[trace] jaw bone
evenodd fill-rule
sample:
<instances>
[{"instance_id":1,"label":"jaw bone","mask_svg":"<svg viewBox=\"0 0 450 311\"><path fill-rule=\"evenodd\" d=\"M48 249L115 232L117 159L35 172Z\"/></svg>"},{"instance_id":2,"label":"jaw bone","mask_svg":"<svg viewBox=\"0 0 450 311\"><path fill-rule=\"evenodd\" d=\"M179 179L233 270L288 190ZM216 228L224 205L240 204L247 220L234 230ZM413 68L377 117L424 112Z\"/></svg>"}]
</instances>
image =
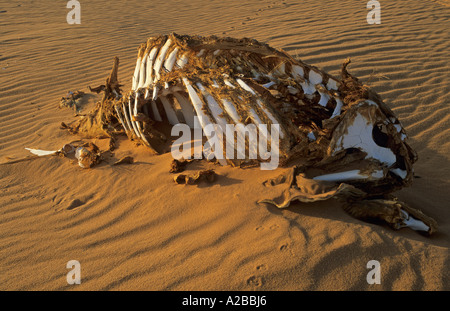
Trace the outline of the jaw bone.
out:
<instances>
[{"instance_id":1,"label":"jaw bone","mask_svg":"<svg viewBox=\"0 0 450 311\"><path fill-rule=\"evenodd\" d=\"M401 210L403 217L404 215L404 219L403 221L404 227L408 227L414 230L419 231L423 231L428 232L430 229L430 227L429 227L423 222L414 218L405 211L403 210Z\"/></svg>"}]
</instances>

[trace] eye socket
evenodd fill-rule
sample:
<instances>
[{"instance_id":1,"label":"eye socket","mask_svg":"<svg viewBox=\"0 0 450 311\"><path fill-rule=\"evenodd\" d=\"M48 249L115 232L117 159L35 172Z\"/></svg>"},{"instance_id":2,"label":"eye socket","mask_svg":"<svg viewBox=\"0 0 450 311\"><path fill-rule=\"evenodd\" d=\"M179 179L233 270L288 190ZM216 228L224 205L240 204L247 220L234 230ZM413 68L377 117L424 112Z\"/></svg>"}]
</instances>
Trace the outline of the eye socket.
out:
<instances>
[{"instance_id":1,"label":"eye socket","mask_svg":"<svg viewBox=\"0 0 450 311\"><path fill-rule=\"evenodd\" d=\"M374 141L378 146L387 148L388 146L389 137L386 126L383 124L377 124L373 127L372 136Z\"/></svg>"}]
</instances>

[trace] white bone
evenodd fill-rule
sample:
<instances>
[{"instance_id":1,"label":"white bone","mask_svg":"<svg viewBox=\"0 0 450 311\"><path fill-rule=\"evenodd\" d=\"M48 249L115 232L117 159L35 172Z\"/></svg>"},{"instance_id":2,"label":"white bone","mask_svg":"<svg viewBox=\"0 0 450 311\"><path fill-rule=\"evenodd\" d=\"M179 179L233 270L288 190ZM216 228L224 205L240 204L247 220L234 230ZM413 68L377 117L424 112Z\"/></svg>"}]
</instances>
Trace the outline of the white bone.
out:
<instances>
[{"instance_id":1,"label":"white bone","mask_svg":"<svg viewBox=\"0 0 450 311\"><path fill-rule=\"evenodd\" d=\"M317 176L312 179L317 180L335 182L341 182L355 180L361 180L365 179L372 178L378 179L383 178L384 175L382 170L378 170L371 174L370 176L362 173L358 170L352 170L350 171L341 172Z\"/></svg>"},{"instance_id":2,"label":"white bone","mask_svg":"<svg viewBox=\"0 0 450 311\"><path fill-rule=\"evenodd\" d=\"M327 83L327 89L330 90L338 90L338 85L337 87L338 81L335 80L331 78L330 77Z\"/></svg>"},{"instance_id":3,"label":"white bone","mask_svg":"<svg viewBox=\"0 0 450 311\"><path fill-rule=\"evenodd\" d=\"M292 68L292 72L294 75L294 77L299 77L304 78L304 69L300 66L297 65L293 65Z\"/></svg>"},{"instance_id":4,"label":"white bone","mask_svg":"<svg viewBox=\"0 0 450 311\"><path fill-rule=\"evenodd\" d=\"M152 100L151 105L152 111L155 121L161 122L162 120L162 118L157 107L156 102L155 100Z\"/></svg>"},{"instance_id":5,"label":"white bone","mask_svg":"<svg viewBox=\"0 0 450 311\"><path fill-rule=\"evenodd\" d=\"M177 66L181 68L182 68L188 63L188 59L187 55L186 55L181 56L177 61Z\"/></svg>"},{"instance_id":6,"label":"white bone","mask_svg":"<svg viewBox=\"0 0 450 311\"><path fill-rule=\"evenodd\" d=\"M189 102L183 95L178 92L174 92L174 95L180 105L182 112L182 113L187 124L190 128L194 128L194 120L195 114L192 106Z\"/></svg>"},{"instance_id":7,"label":"white bone","mask_svg":"<svg viewBox=\"0 0 450 311\"><path fill-rule=\"evenodd\" d=\"M416 219L409 215L406 211L402 210L401 211L405 218L403 221L403 222L405 226L417 231L423 231L428 232L430 228L424 223L421 221Z\"/></svg>"},{"instance_id":8,"label":"white bone","mask_svg":"<svg viewBox=\"0 0 450 311\"><path fill-rule=\"evenodd\" d=\"M179 123L179 121L176 115L176 113L172 106L167 97L163 96L161 96L160 99L166 112L166 114L170 124L175 125Z\"/></svg>"},{"instance_id":9,"label":"white bone","mask_svg":"<svg viewBox=\"0 0 450 311\"><path fill-rule=\"evenodd\" d=\"M401 168L396 168L394 169L390 169L391 173L392 172L403 179L405 179L407 176L407 171L403 170L399 169Z\"/></svg>"},{"instance_id":10,"label":"white bone","mask_svg":"<svg viewBox=\"0 0 450 311\"><path fill-rule=\"evenodd\" d=\"M218 88L220 87L217 82L216 80L211 81L213 82L212 85L213 87Z\"/></svg>"},{"instance_id":11,"label":"white bone","mask_svg":"<svg viewBox=\"0 0 450 311\"><path fill-rule=\"evenodd\" d=\"M157 58L154 66L154 70L156 78L154 81L155 83L160 80L160 71L162 67L164 61L168 50L172 42L173 41L169 38L161 49L159 54Z\"/></svg>"},{"instance_id":12,"label":"white bone","mask_svg":"<svg viewBox=\"0 0 450 311\"><path fill-rule=\"evenodd\" d=\"M372 158L377 160L390 166L391 165L396 162L396 157L391 149L378 146L374 141L372 137L373 124L362 115L358 113L354 119L353 124L348 127L346 134L339 138L338 143L338 147L335 151L334 154L338 151L349 148L358 148L367 153L366 158Z\"/></svg>"},{"instance_id":13,"label":"white bone","mask_svg":"<svg viewBox=\"0 0 450 311\"><path fill-rule=\"evenodd\" d=\"M300 84L303 90L304 94L311 95L315 93L316 91L316 89L314 85L306 81L301 81Z\"/></svg>"},{"instance_id":14,"label":"white bone","mask_svg":"<svg viewBox=\"0 0 450 311\"><path fill-rule=\"evenodd\" d=\"M132 83L132 90L136 90L137 87L139 83L139 72L141 65L142 58L138 57L135 69L133 76Z\"/></svg>"},{"instance_id":15,"label":"white bone","mask_svg":"<svg viewBox=\"0 0 450 311\"><path fill-rule=\"evenodd\" d=\"M177 57L178 48L175 48L169 55L164 64L164 66L168 72L172 71L173 68L175 64Z\"/></svg>"},{"instance_id":16,"label":"white bone","mask_svg":"<svg viewBox=\"0 0 450 311\"><path fill-rule=\"evenodd\" d=\"M225 132L226 120L220 116L223 112L222 108L220 107L214 98L204 87L201 83L196 84L206 100L207 103L210 111L214 118L217 122L222 128Z\"/></svg>"},{"instance_id":17,"label":"white bone","mask_svg":"<svg viewBox=\"0 0 450 311\"><path fill-rule=\"evenodd\" d=\"M243 88L247 91L251 93L252 95L256 95L255 91L242 80L238 78L237 80L236 78L236 80L242 88Z\"/></svg>"},{"instance_id":18,"label":"white bone","mask_svg":"<svg viewBox=\"0 0 450 311\"><path fill-rule=\"evenodd\" d=\"M237 124L240 122L240 118L238 114L236 109L233 104L229 99L224 98L223 100L222 98L222 102L224 106L225 110L230 117L231 117L233 121Z\"/></svg>"},{"instance_id":19,"label":"white bone","mask_svg":"<svg viewBox=\"0 0 450 311\"><path fill-rule=\"evenodd\" d=\"M138 133L137 134L149 147L150 145L146 138L141 129L140 123L137 121L133 121L133 117L131 117L131 120L133 124L134 124L136 128ZM134 112L133 110L134 116L137 116L138 112L137 108L138 104L138 98L140 95L139 91L138 93L137 91L135 95L135 99Z\"/></svg>"},{"instance_id":20,"label":"white bone","mask_svg":"<svg viewBox=\"0 0 450 311\"><path fill-rule=\"evenodd\" d=\"M261 85L266 88L269 88L277 83L274 82L272 81L270 82L269 82L265 84Z\"/></svg>"},{"instance_id":21,"label":"white bone","mask_svg":"<svg viewBox=\"0 0 450 311\"><path fill-rule=\"evenodd\" d=\"M154 47L151 51L148 56L147 62L146 79L144 86L146 88L153 84L153 67L154 61L156 57L157 51L158 53L158 48L156 47ZM147 98L147 93L145 97Z\"/></svg>"},{"instance_id":22,"label":"white bone","mask_svg":"<svg viewBox=\"0 0 450 311\"><path fill-rule=\"evenodd\" d=\"M147 60L148 58L146 53L142 59L140 67L139 76L139 84L137 85L137 89L138 89L144 86L146 78L146 70Z\"/></svg>"},{"instance_id":23,"label":"white bone","mask_svg":"<svg viewBox=\"0 0 450 311\"><path fill-rule=\"evenodd\" d=\"M202 128L203 127L209 123L210 123L209 119L205 114L202 109L203 105L203 103L195 90L192 86L187 78L183 78L183 82L188 92L191 101L196 112L199 117L201 124Z\"/></svg>"},{"instance_id":24,"label":"white bone","mask_svg":"<svg viewBox=\"0 0 450 311\"><path fill-rule=\"evenodd\" d=\"M309 73L309 82L314 85L319 84L321 83L323 79L321 74L311 69Z\"/></svg>"},{"instance_id":25,"label":"white bone","mask_svg":"<svg viewBox=\"0 0 450 311\"><path fill-rule=\"evenodd\" d=\"M340 115L343 104L341 100L342 99L336 98L335 97L336 102L336 106L331 117L331 119L339 115Z\"/></svg>"},{"instance_id":26,"label":"white bone","mask_svg":"<svg viewBox=\"0 0 450 311\"><path fill-rule=\"evenodd\" d=\"M202 109L203 105L203 103L195 90L192 86L187 78L183 78L183 82L185 86L188 91L190 99L197 114L201 127L204 128L208 125L212 125L212 124L209 119L203 111ZM219 162L226 164L226 160L224 163L224 161L219 159ZM208 152L203 151L206 153L206 157L208 158L209 157ZM207 134L207 138L210 139L211 137L210 138Z\"/></svg>"},{"instance_id":27,"label":"white bone","mask_svg":"<svg viewBox=\"0 0 450 311\"><path fill-rule=\"evenodd\" d=\"M331 97L327 94L319 91L319 93L321 96L319 103L319 105L323 106L324 107L326 106L330 98Z\"/></svg>"},{"instance_id":28,"label":"white bone","mask_svg":"<svg viewBox=\"0 0 450 311\"><path fill-rule=\"evenodd\" d=\"M205 88L201 83L196 83L197 86L206 100L206 102L213 117L219 126L219 130L215 133L222 144L222 150L226 148L223 143L224 141L224 135L223 135L226 131L227 122L221 115L223 112L222 108L218 104L214 98ZM229 144L234 145L234 134L230 137L225 137Z\"/></svg>"},{"instance_id":29,"label":"white bone","mask_svg":"<svg viewBox=\"0 0 450 311\"><path fill-rule=\"evenodd\" d=\"M128 108L130 116L130 119L134 132L138 138L140 138L140 134L137 126L136 121L133 121L132 114L132 107L131 99L129 99L128 102ZM137 96L137 95L138 94L134 95Z\"/></svg>"},{"instance_id":30,"label":"white bone","mask_svg":"<svg viewBox=\"0 0 450 311\"><path fill-rule=\"evenodd\" d=\"M128 116L127 109L126 111L125 105L126 104L122 103L122 108L123 112L126 122L129 131L133 131L132 124L131 126L130 118Z\"/></svg>"},{"instance_id":31,"label":"white bone","mask_svg":"<svg viewBox=\"0 0 450 311\"><path fill-rule=\"evenodd\" d=\"M236 88L235 87L228 79L224 79L224 83L228 86L232 88Z\"/></svg>"},{"instance_id":32,"label":"white bone","mask_svg":"<svg viewBox=\"0 0 450 311\"><path fill-rule=\"evenodd\" d=\"M44 156L56 154L59 151L51 151L35 149L25 148L25 149L38 156Z\"/></svg>"},{"instance_id":33,"label":"white bone","mask_svg":"<svg viewBox=\"0 0 450 311\"><path fill-rule=\"evenodd\" d=\"M130 131L129 130L126 125L126 124L123 119L122 116L122 114L117 106L118 105L114 106L118 117L120 122L121 122L122 125L126 132Z\"/></svg>"},{"instance_id":34,"label":"white bone","mask_svg":"<svg viewBox=\"0 0 450 311\"><path fill-rule=\"evenodd\" d=\"M200 52L195 56L199 57L203 56L203 55L205 51L205 49L201 49Z\"/></svg>"},{"instance_id":35,"label":"white bone","mask_svg":"<svg viewBox=\"0 0 450 311\"><path fill-rule=\"evenodd\" d=\"M259 106L263 111L267 117L271 120L273 124L277 124L279 123L274 117L264 106L261 100L259 98L256 100ZM240 79L235 80L239 83L239 85L247 91L256 96L256 92L242 80ZM262 124L262 122L253 109L250 109L251 114L253 119L258 123L256 124ZM281 138L285 138L283 133L278 133L278 131L276 131L276 135L280 135ZM266 137L261 137L262 139L266 139ZM261 135L264 136L266 135Z\"/></svg>"},{"instance_id":36,"label":"white bone","mask_svg":"<svg viewBox=\"0 0 450 311\"><path fill-rule=\"evenodd\" d=\"M154 102L158 97L159 88L158 86L154 86L153 88L153 92L152 99Z\"/></svg>"},{"instance_id":37,"label":"white bone","mask_svg":"<svg viewBox=\"0 0 450 311\"><path fill-rule=\"evenodd\" d=\"M140 93L136 92L135 95L135 101L133 111L133 115L136 116L137 116L138 112L138 102Z\"/></svg>"}]
</instances>

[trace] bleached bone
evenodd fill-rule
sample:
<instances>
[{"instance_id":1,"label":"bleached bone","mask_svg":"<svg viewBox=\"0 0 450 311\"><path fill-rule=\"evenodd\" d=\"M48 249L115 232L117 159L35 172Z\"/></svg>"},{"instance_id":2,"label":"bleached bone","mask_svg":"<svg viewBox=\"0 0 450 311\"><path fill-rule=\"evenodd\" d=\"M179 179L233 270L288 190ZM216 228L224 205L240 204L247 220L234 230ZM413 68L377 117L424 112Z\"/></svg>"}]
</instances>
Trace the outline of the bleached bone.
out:
<instances>
[{"instance_id":1,"label":"bleached bone","mask_svg":"<svg viewBox=\"0 0 450 311\"><path fill-rule=\"evenodd\" d=\"M183 68L188 62L188 58L187 55L182 55L177 61L177 65L179 68Z\"/></svg>"},{"instance_id":2,"label":"bleached bone","mask_svg":"<svg viewBox=\"0 0 450 311\"><path fill-rule=\"evenodd\" d=\"M136 64L135 70L133 75L132 84L132 90L136 90L139 83L139 72L141 68L142 57L138 57Z\"/></svg>"},{"instance_id":3,"label":"bleached bone","mask_svg":"<svg viewBox=\"0 0 450 311\"><path fill-rule=\"evenodd\" d=\"M338 98L335 98L336 102L336 106L333 112L331 117L330 117L331 119L337 117L335 116L339 116L341 114L341 110L343 105L342 100Z\"/></svg>"},{"instance_id":4,"label":"bleached bone","mask_svg":"<svg viewBox=\"0 0 450 311\"><path fill-rule=\"evenodd\" d=\"M331 97L327 94L319 91L320 97L321 95L320 99L319 104L320 105L324 107L326 107L327 104L330 98Z\"/></svg>"},{"instance_id":5,"label":"bleached bone","mask_svg":"<svg viewBox=\"0 0 450 311\"><path fill-rule=\"evenodd\" d=\"M403 170L399 168L393 168L395 169L390 169L391 173L392 172L403 179L405 179L407 176L407 171L405 170Z\"/></svg>"},{"instance_id":6,"label":"bleached bone","mask_svg":"<svg viewBox=\"0 0 450 311\"><path fill-rule=\"evenodd\" d=\"M308 95L311 95L315 93L316 91L316 90L315 86L307 81L301 81L300 84L302 88L304 93Z\"/></svg>"},{"instance_id":7,"label":"bleached bone","mask_svg":"<svg viewBox=\"0 0 450 311\"><path fill-rule=\"evenodd\" d=\"M292 68L292 72L294 75L294 77L297 77L304 78L304 70L301 66L295 65L293 65Z\"/></svg>"},{"instance_id":8,"label":"bleached bone","mask_svg":"<svg viewBox=\"0 0 450 311\"><path fill-rule=\"evenodd\" d=\"M364 116L358 113L357 113L352 125L348 126L347 133L340 137L337 143L337 147L334 152L334 154L341 150L352 148L358 148L367 153L366 158L372 158L388 165L389 166L396 162L396 157L391 149L378 146L373 139L372 134L374 125Z\"/></svg>"},{"instance_id":9,"label":"bleached bone","mask_svg":"<svg viewBox=\"0 0 450 311\"><path fill-rule=\"evenodd\" d=\"M122 103L122 108L123 114L125 118L126 123L128 127L128 131L130 132L134 132L133 129L133 128L130 121L131 115L129 119L128 115L127 110L124 103Z\"/></svg>"},{"instance_id":10,"label":"bleached bone","mask_svg":"<svg viewBox=\"0 0 450 311\"><path fill-rule=\"evenodd\" d=\"M316 85L322 83L323 78L322 75L314 70L310 70L309 75L309 82L314 85Z\"/></svg>"},{"instance_id":11,"label":"bleached bone","mask_svg":"<svg viewBox=\"0 0 450 311\"><path fill-rule=\"evenodd\" d=\"M269 88L274 85L275 85L277 84L273 81L269 82L265 84L261 85L265 88Z\"/></svg>"},{"instance_id":12,"label":"bleached bone","mask_svg":"<svg viewBox=\"0 0 450 311\"><path fill-rule=\"evenodd\" d=\"M167 97L163 96L160 97L160 99L166 112L166 114L170 124L175 125L179 123L179 121L176 115L176 113L170 102Z\"/></svg>"},{"instance_id":13,"label":"bleached bone","mask_svg":"<svg viewBox=\"0 0 450 311\"><path fill-rule=\"evenodd\" d=\"M155 77L156 75L155 83L160 80L161 74L160 72L164 61L166 57L167 52L169 48L172 43L172 40L169 38L161 49L159 54L156 60L154 67Z\"/></svg>"},{"instance_id":14,"label":"bleached bone","mask_svg":"<svg viewBox=\"0 0 450 311\"><path fill-rule=\"evenodd\" d=\"M139 77L139 82L137 86L137 89L141 88L144 86L146 78L146 67L148 58L146 53L142 59L140 66Z\"/></svg>"},{"instance_id":15,"label":"bleached bone","mask_svg":"<svg viewBox=\"0 0 450 311\"><path fill-rule=\"evenodd\" d=\"M195 56L199 57L202 57L204 55L205 49L201 49L197 55Z\"/></svg>"},{"instance_id":16,"label":"bleached bone","mask_svg":"<svg viewBox=\"0 0 450 311\"><path fill-rule=\"evenodd\" d=\"M131 95L130 98L128 100L128 111L130 116L130 120L132 125L132 130L133 128L135 134L138 138L142 138L141 137L140 133L138 129L138 125L136 121L133 121L132 105L131 100ZM137 95L136 96L137 98Z\"/></svg>"},{"instance_id":17,"label":"bleached bone","mask_svg":"<svg viewBox=\"0 0 450 311\"><path fill-rule=\"evenodd\" d=\"M193 108L189 101L180 93L178 92L174 92L174 95L180 105L184 118L189 127L193 129L194 127L194 120L195 114L193 110Z\"/></svg>"},{"instance_id":18,"label":"bleached bone","mask_svg":"<svg viewBox=\"0 0 450 311\"><path fill-rule=\"evenodd\" d=\"M155 86L153 87L153 91L152 100L154 101L158 98L159 86Z\"/></svg>"},{"instance_id":19,"label":"bleached bone","mask_svg":"<svg viewBox=\"0 0 450 311\"><path fill-rule=\"evenodd\" d=\"M114 106L115 109L120 122L122 125L124 129L128 136L128 134L129 130L126 123L125 122L122 116L122 114L119 109L117 105Z\"/></svg>"},{"instance_id":20,"label":"bleached bone","mask_svg":"<svg viewBox=\"0 0 450 311\"><path fill-rule=\"evenodd\" d=\"M224 79L224 81L225 85L226 85L234 89L235 88L236 88L228 79Z\"/></svg>"},{"instance_id":21,"label":"bleached bone","mask_svg":"<svg viewBox=\"0 0 450 311\"><path fill-rule=\"evenodd\" d=\"M45 156L57 154L58 150L54 151L50 151L44 150L35 149L25 148L25 149L38 156Z\"/></svg>"},{"instance_id":22,"label":"bleached bone","mask_svg":"<svg viewBox=\"0 0 450 311\"><path fill-rule=\"evenodd\" d=\"M178 48L175 48L170 54L166 60L164 64L164 66L168 72L172 71L173 68L177 59Z\"/></svg>"},{"instance_id":23,"label":"bleached bone","mask_svg":"<svg viewBox=\"0 0 450 311\"><path fill-rule=\"evenodd\" d=\"M231 99L225 98L223 98L222 101L224 108L227 113L231 118L234 122L236 124L240 123L240 117Z\"/></svg>"},{"instance_id":24,"label":"bleached bone","mask_svg":"<svg viewBox=\"0 0 450 311\"><path fill-rule=\"evenodd\" d=\"M327 89L330 90L338 90L338 81L335 80L331 78L330 77L327 83Z\"/></svg>"},{"instance_id":25,"label":"bleached bone","mask_svg":"<svg viewBox=\"0 0 450 311\"><path fill-rule=\"evenodd\" d=\"M147 62L146 79L144 86L145 88L149 88L152 84L153 86L153 66L157 53L159 49L158 47L154 47L150 52L148 56ZM145 98L147 98L148 93L147 92Z\"/></svg>"},{"instance_id":26,"label":"bleached bone","mask_svg":"<svg viewBox=\"0 0 450 311\"><path fill-rule=\"evenodd\" d=\"M156 101L152 99L151 104L152 111L155 121L162 122L162 118L157 107Z\"/></svg>"},{"instance_id":27,"label":"bleached bone","mask_svg":"<svg viewBox=\"0 0 450 311\"><path fill-rule=\"evenodd\" d=\"M404 218L403 222L405 226L417 231L423 231L428 232L430 228L423 222L414 218L405 211L403 210L401 210L402 214L403 214Z\"/></svg>"},{"instance_id":28,"label":"bleached bone","mask_svg":"<svg viewBox=\"0 0 450 311\"><path fill-rule=\"evenodd\" d=\"M225 119L220 116L223 112L223 111L213 97L204 87L201 83L196 83L197 86L206 100L208 107L216 122L224 129L225 129L226 123Z\"/></svg>"},{"instance_id":29,"label":"bleached bone","mask_svg":"<svg viewBox=\"0 0 450 311\"><path fill-rule=\"evenodd\" d=\"M317 176L312 179L317 180L333 182L342 182L356 180L362 180L370 178L375 179L379 179L384 177L384 174L382 170L378 170L369 175L363 173L359 170L350 170L352 171L348 171L336 173Z\"/></svg>"},{"instance_id":30,"label":"bleached bone","mask_svg":"<svg viewBox=\"0 0 450 311\"><path fill-rule=\"evenodd\" d=\"M256 100L257 103L259 107L264 113L271 121L274 124L279 124L279 121L275 119L275 118L264 106L262 101L260 97L258 96ZM240 79L236 79L236 80L242 88L251 93L252 95L257 96L256 92L247 84L242 80ZM253 109L250 109L252 117L256 122L258 124L262 124L262 122ZM280 138L284 138L284 134L282 131L278 133L278 130L274 129L275 133L275 135L280 135ZM267 139L263 133L261 139Z\"/></svg>"},{"instance_id":31,"label":"bleached bone","mask_svg":"<svg viewBox=\"0 0 450 311\"><path fill-rule=\"evenodd\" d=\"M133 111L133 115L131 118L131 120L135 125L138 132L138 137L140 137L148 146L149 144L141 128L140 123L134 120L134 117L137 117L138 113L138 107L139 99L141 94L138 90L135 94L135 101Z\"/></svg>"},{"instance_id":32,"label":"bleached bone","mask_svg":"<svg viewBox=\"0 0 450 311\"><path fill-rule=\"evenodd\" d=\"M183 82L188 92L191 101L197 114L200 124L203 129L208 125L213 126L213 122L212 124L208 116L204 113L202 109L203 103L195 90L192 86L187 78L183 78ZM205 152L206 154L207 159L209 156L208 151L204 150L204 154ZM206 133L205 133L207 138L210 139L212 138ZM219 159L220 162L224 162L223 161Z\"/></svg>"}]
</instances>

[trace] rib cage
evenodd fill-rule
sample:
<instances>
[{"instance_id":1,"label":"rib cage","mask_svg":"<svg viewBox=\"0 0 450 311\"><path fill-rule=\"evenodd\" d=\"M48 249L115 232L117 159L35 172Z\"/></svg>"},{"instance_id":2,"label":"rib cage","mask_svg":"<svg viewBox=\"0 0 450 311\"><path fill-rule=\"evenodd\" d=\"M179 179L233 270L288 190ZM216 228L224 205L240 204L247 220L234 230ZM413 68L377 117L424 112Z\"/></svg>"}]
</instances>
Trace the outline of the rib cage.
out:
<instances>
[{"instance_id":1,"label":"rib cage","mask_svg":"<svg viewBox=\"0 0 450 311\"><path fill-rule=\"evenodd\" d=\"M240 40L228 38L180 36L172 34L148 39L147 43L140 46L131 89L116 108L119 119L128 135L149 145L143 122L139 120L139 115L143 114L155 121L161 121L164 114L171 124L186 123L192 128L194 116L204 117L202 127L210 123L215 124L280 124L280 156L286 156L294 144L307 139L308 135L316 130L316 137L324 120L334 118L340 114L343 106L343 100L339 93L339 81L316 68L295 60L283 51L279 51L251 39Z\"/></svg>"}]
</instances>

